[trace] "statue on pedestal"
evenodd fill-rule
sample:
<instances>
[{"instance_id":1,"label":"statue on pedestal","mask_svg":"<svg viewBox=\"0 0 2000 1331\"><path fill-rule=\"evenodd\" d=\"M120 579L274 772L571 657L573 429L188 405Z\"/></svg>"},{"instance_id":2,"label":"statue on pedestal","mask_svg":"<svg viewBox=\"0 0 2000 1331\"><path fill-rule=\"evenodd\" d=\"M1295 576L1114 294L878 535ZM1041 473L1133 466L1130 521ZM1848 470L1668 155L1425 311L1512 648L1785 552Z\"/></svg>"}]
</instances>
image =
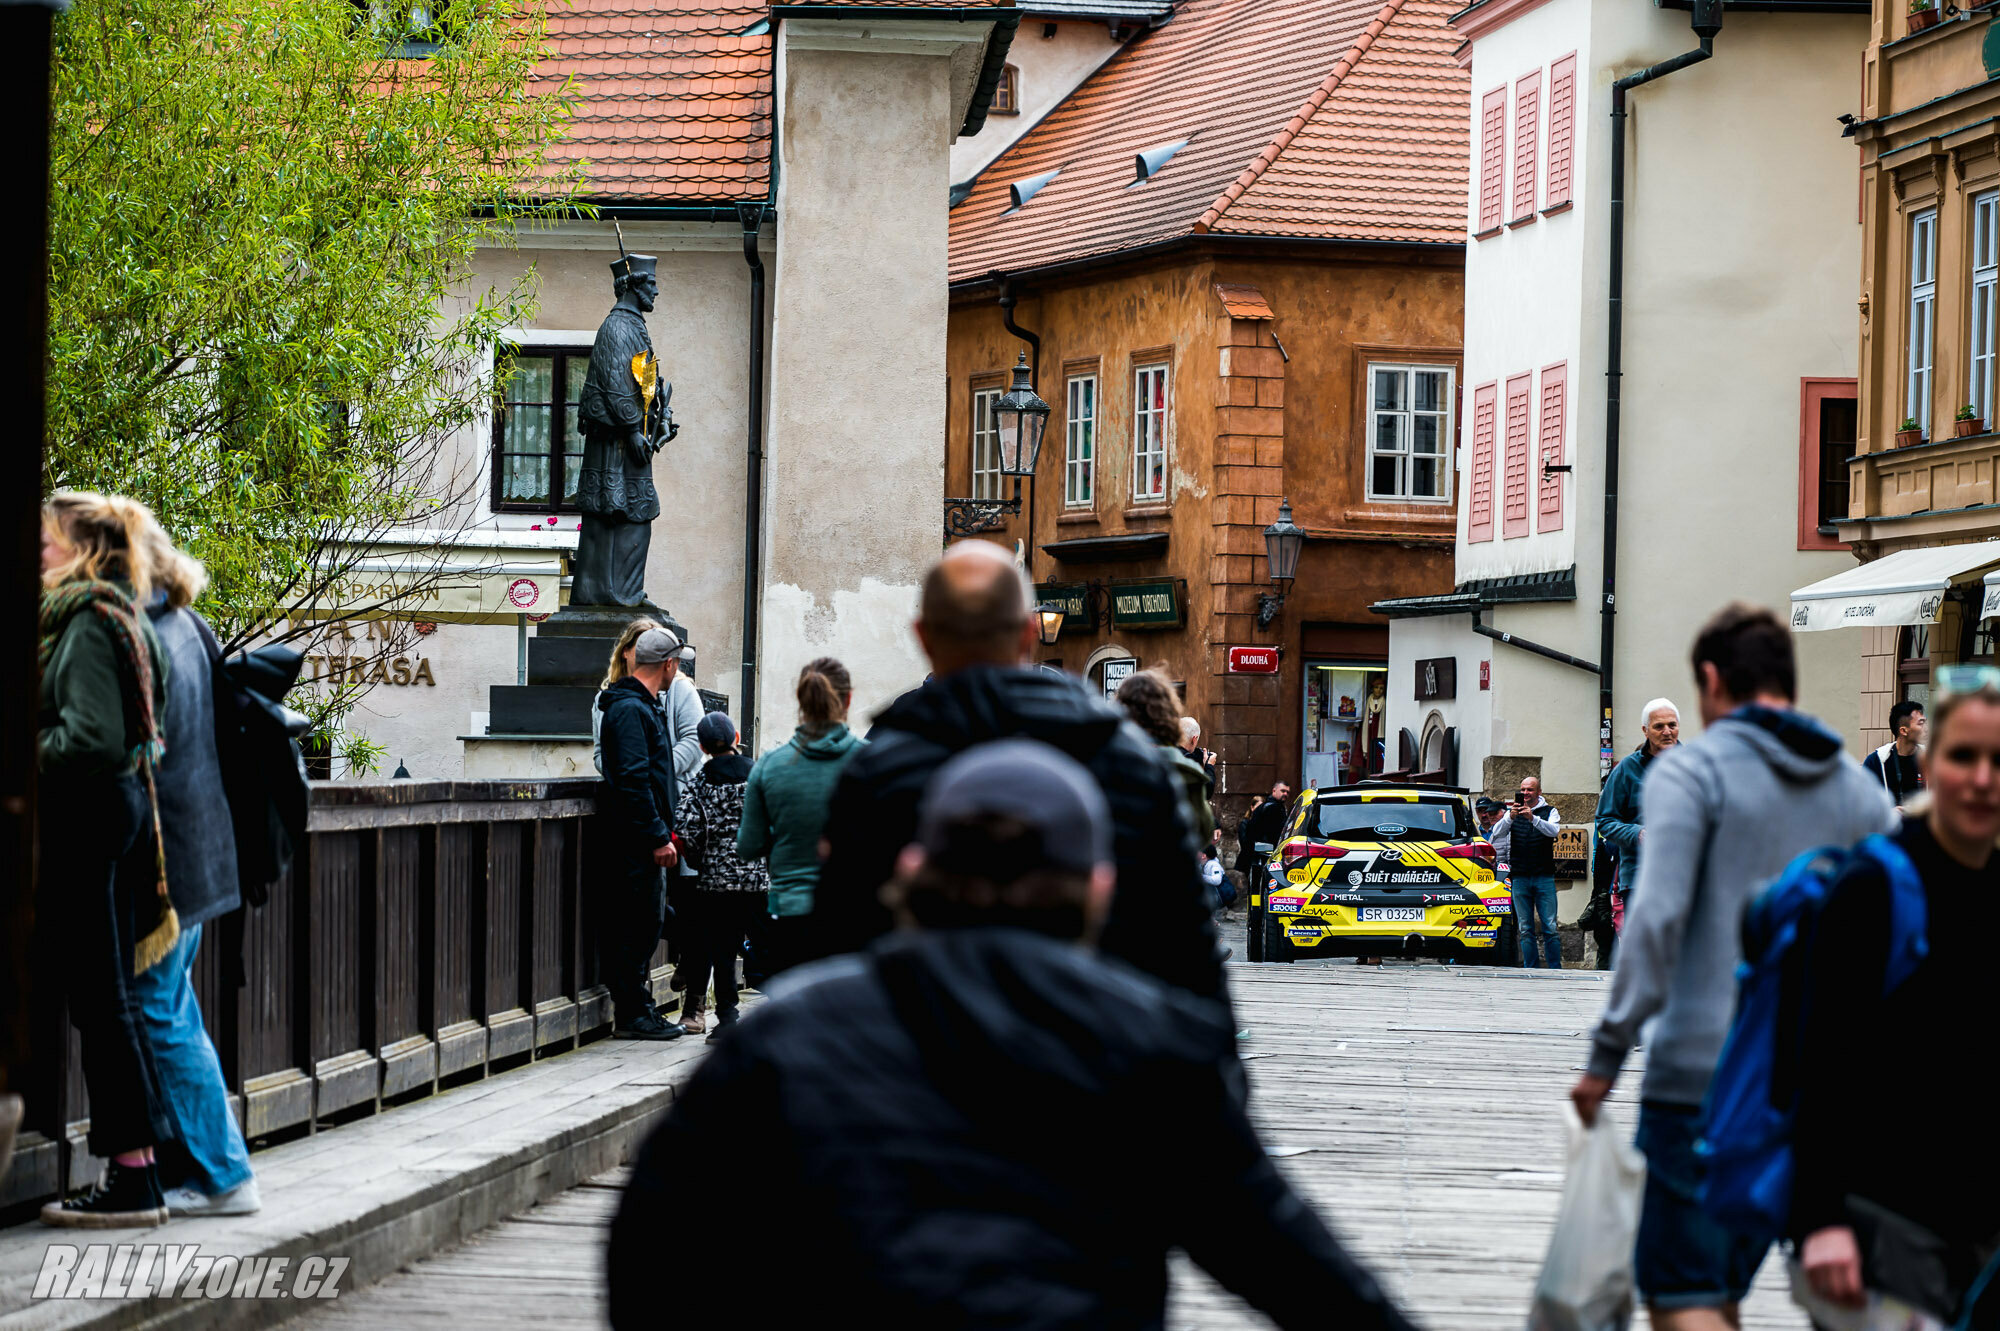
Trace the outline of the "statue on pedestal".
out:
<instances>
[{"instance_id":1,"label":"statue on pedestal","mask_svg":"<svg viewBox=\"0 0 2000 1331\"><path fill-rule=\"evenodd\" d=\"M655 256L624 253L621 236L621 258L611 265L617 301L597 332L579 405L579 426L585 442L577 492L582 528L573 565L571 606L653 607L645 582L651 525L661 511L652 475L653 457L678 433L670 412L671 385L662 381L644 315L654 308L658 293Z\"/></svg>"}]
</instances>

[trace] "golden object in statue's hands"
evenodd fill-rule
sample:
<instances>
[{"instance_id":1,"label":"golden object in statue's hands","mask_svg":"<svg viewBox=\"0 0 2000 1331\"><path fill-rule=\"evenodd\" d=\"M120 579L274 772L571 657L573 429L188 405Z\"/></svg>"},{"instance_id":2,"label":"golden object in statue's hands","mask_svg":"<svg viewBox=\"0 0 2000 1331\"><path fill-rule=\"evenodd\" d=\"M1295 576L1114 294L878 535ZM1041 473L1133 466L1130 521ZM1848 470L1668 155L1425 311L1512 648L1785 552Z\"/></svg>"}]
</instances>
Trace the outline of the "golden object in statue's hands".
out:
<instances>
[{"instance_id":1,"label":"golden object in statue's hands","mask_svg":"<svg viewBox=\"0 0 2000 1331\"><path fill-rule=\"evenodd\" d=\"M642 430L650 427L652 407L657 394L659 380L657 357L653 351L647 350L634 355L631 360L631 370L642 397Z\"/></svg>"}]
</instances>

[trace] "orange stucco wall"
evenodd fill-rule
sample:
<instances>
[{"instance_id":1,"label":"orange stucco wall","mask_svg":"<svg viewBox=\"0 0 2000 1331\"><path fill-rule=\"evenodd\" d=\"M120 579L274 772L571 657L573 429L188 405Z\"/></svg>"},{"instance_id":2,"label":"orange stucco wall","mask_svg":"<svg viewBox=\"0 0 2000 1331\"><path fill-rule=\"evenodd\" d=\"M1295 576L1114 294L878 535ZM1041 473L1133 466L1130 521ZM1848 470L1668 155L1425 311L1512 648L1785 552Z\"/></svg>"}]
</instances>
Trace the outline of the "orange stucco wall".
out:
<instances>
[{"instance_id":1,"label":"orange stucco wall","mask_svg":"<svg viewBox=\"0 0 2000 1331\"><path fill-rule=\"evenodd\" d=\"M1274 779L1297 780L1302 746L1301 681L1306 640L1386 651L1386 622L1367 608L1382 598L1443 592L1452 588L1452 507L1368 504L1364 476L1365 367L1370 360L1458 365L1463 315L1462 262L1456 250L1435 254L1354 251L1285 256L1202 255L1094 275L1021 293L1015 320L1042 337L1038 391L1053 409L1035 481L1031 570L1038 583L1165 577L1185 579L1185 622L1181 629L1141 631L1071 625L1041 659L1079 672L1098 649L1114 645L1186 682L1186 705L1224 761L1218 807L1232 818ZM970 496L972 393L1001 382L1024 344L1007 332L991 293L956 300L949 326L946 494ZM1134 368L1164 351L1173 365L1168 504L1136 504L1131 498ZM1064 379L1094 360L1100 377L1096 502L1088 509L1064 508ZM1297 580L1278 619L1266 629L1255 625L1256 597L1270 588L1261 535L1285 496L1309 536ZM1059 563L1041 548L1054 540L1150 532L1169 534L1165 557L1136 563ZM1229 645L1282 645L1283 671L1276 678L1226 675ZM1255 287L1273 311L1270 320L1230 319L1215 291L1217 282ZM1019 516L986 537L1011 545L1030 534Z\"/></svg>"}]
</instances>

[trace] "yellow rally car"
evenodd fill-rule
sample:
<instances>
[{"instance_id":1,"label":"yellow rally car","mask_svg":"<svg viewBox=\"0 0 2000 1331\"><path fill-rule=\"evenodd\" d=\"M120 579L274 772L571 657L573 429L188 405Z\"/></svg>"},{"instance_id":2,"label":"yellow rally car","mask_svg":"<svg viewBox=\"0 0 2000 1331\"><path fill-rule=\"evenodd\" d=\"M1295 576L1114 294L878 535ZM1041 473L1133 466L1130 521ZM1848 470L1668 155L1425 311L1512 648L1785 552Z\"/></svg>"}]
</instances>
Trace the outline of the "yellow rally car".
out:
<instances>
[{"instance_id":1,"label":"yellow rally car","mask_svg":"<svg viewBox=\"0 0 2000 1331\"><path fill-rule=\"evenodd\" d=\"M1364 781L1355 785L1301 792L1250 896L1248 947L1250 960L1291 962L1301 956L1437 956L1477 964L1516 966L1520 959L1510 891L1494 874L1495 850L1479 833L1467 791L1457 788Z\"/></svg>"}]
</instances>

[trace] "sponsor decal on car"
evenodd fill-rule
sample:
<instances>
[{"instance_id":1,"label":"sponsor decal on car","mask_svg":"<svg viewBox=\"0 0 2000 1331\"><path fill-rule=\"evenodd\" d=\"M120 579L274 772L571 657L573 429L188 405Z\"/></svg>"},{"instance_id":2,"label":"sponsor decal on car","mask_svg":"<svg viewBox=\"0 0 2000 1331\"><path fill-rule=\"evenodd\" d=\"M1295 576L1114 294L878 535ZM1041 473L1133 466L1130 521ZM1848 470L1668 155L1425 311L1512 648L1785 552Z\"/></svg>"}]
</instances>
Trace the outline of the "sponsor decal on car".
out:
<instances>
[{"instance_id":1,"label":"sponsor decal on car","mask_svg":"<svg viewBox=\"0 0 2000 1331\"><path fill-rule=\"evenodd\" d=\"M1484 900L1483 904L1485 909L1492 912L1510 913L1512 908L1511 898L1490 898Z\"/></svg>"},{"instance_id":2,"label":"sponsor decal on car","mask_svg":"<svg viewBox=\"0 0 2000 1331\"><path fill-rule=\"evenodd\" d=\"M1285 929L1285 933L1288 938L1318 938L1324 934L1326 926L1297 924L1288 924Z\"/></svg>"},{"instance_id":3,"label":"sponsor decal on car","mask_svg":"<svg viewBox=\"0 0 2000 1331\"><path fill-rule=\"evenodd\" d=\"M1492 928L1484 928L1480 929L1468 928L1464 930L1466 938L1474 940L1490 941L1494 939L1498 931Z\"/></svg>"},{"instance_id":4,"label":"sponsor decal on car","mask_svg":"<svg viewBox=\"0 0 2000 1331\"><path fill-rule=\"evenodd\" d=\"M1391 871L1351 871L1348 876L1349 883L1356 886L1376 886L1438 885L1447 881L1442 871L1434 868L1422 868Z\"/></svg>"},{"instance_id":5,"label":"sponsor decal on car","mask_svg":"<svg viewBox=\"0 0 2000 1331\"><path fill-rule=\"evenodd\" d=\"M1295 913L1303 909L1308 899L1303 895L1284 895L1272 894L1268 899L1267 908L1273 912L1284 913Z\"/></svg>"}]
</instances>

